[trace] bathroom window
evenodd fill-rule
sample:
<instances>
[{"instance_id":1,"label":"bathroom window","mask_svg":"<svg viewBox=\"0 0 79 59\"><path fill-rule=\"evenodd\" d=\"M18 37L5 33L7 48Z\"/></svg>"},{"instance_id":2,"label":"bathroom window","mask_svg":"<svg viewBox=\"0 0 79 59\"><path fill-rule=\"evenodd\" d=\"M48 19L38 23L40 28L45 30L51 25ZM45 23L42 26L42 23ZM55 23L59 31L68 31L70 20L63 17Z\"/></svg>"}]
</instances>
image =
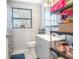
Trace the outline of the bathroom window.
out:
<instances>
[{"instance_id":1,"label":"bathroom window","mask_svg":"<svg viewBox=\"0 0 79 59\"><path fill-rule=\"evenodd\" d=\"M15 28L31 28L32 26L32 10L30 9L18 8L12 8L12 27Z\"/></svg>"}]
</instances>

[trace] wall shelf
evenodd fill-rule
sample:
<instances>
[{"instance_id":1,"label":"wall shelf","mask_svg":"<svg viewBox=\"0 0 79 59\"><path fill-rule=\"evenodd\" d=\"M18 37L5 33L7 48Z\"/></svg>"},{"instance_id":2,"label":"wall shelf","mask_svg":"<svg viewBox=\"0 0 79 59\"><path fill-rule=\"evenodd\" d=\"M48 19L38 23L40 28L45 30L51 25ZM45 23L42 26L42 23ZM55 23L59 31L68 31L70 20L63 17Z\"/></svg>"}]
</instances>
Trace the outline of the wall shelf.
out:
<instances>
[{"instance_id":1,"label":"wall shelf","mask_svg":"<svg viewBox=\"0 0 79 59\"><path fill-rule=\"evenodd\" d=\"M60 35L65 34L69 35L73 35L73 33L69 32L65 32L55 31L51 31L51 33L56 33Z\"/></svg>"}]
</instances>

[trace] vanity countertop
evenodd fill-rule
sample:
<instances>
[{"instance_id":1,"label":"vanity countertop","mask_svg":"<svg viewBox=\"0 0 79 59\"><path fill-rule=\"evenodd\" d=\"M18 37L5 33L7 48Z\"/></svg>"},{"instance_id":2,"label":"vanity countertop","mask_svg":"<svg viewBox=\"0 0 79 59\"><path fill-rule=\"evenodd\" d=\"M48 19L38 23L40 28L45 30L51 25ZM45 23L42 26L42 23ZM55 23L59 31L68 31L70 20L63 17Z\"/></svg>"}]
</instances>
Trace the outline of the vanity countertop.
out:
<instances>
[{"instance_id":1,"label":"vanity countertop","mask_svg":"<svg viewBox=\"0 0 79 59\"><path fill-rule=\"evenodd\" d=\"M37 37L39 37L47 41L51 41L50 40L52 37L52 41L56 41L61 40L63 39L56 37L52 35L52 36L49 34L37 34Z\"/></svg>"}]
</instances>

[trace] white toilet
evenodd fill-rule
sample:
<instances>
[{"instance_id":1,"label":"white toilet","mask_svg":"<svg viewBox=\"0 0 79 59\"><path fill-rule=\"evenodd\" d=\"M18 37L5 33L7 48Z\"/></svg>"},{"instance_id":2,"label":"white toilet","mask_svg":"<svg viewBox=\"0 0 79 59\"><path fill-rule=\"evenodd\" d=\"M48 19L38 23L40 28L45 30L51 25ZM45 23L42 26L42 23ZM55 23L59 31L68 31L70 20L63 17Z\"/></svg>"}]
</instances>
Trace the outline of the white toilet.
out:
<instances>
[{"instance_id":1,"label":"white toilet","mask_svg":"<svg viewBox=\"0 0 79 59\"><path fill-rule=\"evenodd\" d=\"M36 55L35 51L36 43L35 41L29 41L31 42L27 42L27 47L31 56L31 58L29 59L36 59L37 58Z\"/></svg>"}]
</instances>

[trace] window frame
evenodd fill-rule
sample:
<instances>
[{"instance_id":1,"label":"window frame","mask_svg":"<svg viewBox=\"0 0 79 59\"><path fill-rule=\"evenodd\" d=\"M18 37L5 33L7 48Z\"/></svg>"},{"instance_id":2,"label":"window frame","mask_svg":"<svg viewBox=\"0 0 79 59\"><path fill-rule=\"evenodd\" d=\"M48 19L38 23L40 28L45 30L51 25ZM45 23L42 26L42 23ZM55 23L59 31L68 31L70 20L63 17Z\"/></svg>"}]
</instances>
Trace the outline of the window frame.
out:
<instances>
[{"instance_id":1,"label":"window frame","mask_svg":"<svg viewBox=\"0 0 79 59\"><path fill-rule=\"evenodd\" d=\"M32 9L21 8L13 7L12 8L12 27L13 29L18 28L32 28L32 14ZM27 10L31 12L31 15L30 16L31 18L15 18L13 16L13 9L22 10ZM30 20L30 27L14 27L14 21L13 23L14 19L19 20L24 20L22 21L26 20ZM23 25L23 24L22 23L22 25ZM25 25L25 24L24 23L24 25Z\"/></svg>"}]
</instances>

